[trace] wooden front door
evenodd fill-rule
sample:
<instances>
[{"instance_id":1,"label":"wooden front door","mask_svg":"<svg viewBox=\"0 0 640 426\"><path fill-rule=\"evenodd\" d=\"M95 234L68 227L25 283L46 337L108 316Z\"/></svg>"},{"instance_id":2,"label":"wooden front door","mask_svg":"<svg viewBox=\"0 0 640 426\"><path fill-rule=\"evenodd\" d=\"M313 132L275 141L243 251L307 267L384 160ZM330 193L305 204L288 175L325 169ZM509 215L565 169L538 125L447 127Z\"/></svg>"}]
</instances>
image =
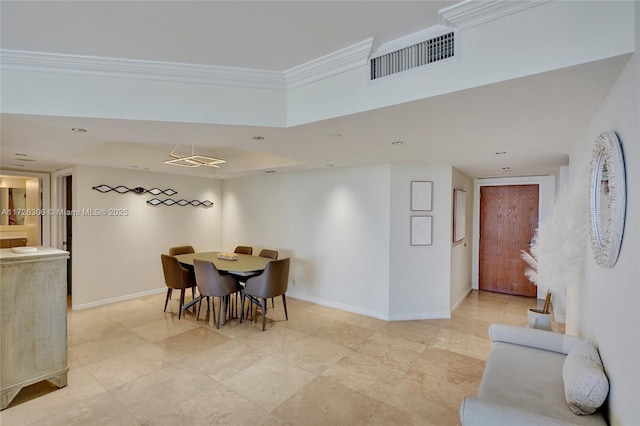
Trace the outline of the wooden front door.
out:
<instances>
[{"instance_id":1,"label":"wooden front door","mask_svg":"<svg viewBox=\"0 0 640 426\"><path fill-rule=\"evenodd\" d=\"M516 295L537 297L537 288L524 276L524 271L528 266L525 261L521 259L521 250L528 250L538 224L539 185L484 186L480 187L480 231L479 254L479 289Z\"/></svg>"}]
</instances>

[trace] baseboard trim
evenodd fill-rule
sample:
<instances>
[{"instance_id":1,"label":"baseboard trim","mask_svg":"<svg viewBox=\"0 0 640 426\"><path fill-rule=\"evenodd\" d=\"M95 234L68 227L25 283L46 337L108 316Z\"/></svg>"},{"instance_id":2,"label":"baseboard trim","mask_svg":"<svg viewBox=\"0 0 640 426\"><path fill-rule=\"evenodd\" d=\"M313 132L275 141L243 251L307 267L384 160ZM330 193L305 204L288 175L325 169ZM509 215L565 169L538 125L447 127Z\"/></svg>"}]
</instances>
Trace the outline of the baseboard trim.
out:
<instances>
[{"instance_id":1,"label":"baseboard trim","mask_svg":"<svg viewBox=\"0 0 640 426\"><path fill-rule=\"evenodd\" d=\"M455 311L463 301L469 294L473 290L472 287L469 287L454 304L451 308L450 311L451 313Z\"/></svg>"},{"instance_id":2,"label":"baseboard trim","mask_svg":"<svg viewBox=\"0 0 640 426\"><path fill-rule=\"evenodd\" d=\"M390 316L390 321L398 321L421 320L444 319L451 319L451 314L447 311L440 311L442 312L421 313L399 314Z\"/></svg>"},{"instance_id":3,"label":"baseboard trim","mask_svg":"<svg viewBox=\"0 0 640 426\"><path fill-rule=\"evenodd\" d=\"M164 288L160 288L146 291L113 298L82 304L72 304L72 310L81 310L99 306L106 305L118 302L129 300L151 295L162 293L166 292L166 287L162 287Z\"/></svg>"},{"instance_id":4,"label":"baseboard trim","mask_svg":"<svg viewBox=\"0 0 640 426\"><path fill-rule=\"evenodd\" d=\"M291 292L287 292L287 296L297 299L336 309L354 313L371 317L387 321L389 320L389 316L382 313L364 309L354 306L311 296Z\"/></svg>"},{"instance_id":5,"label":"baseboard trim","mask_svg":"<svg viewBox=\"0 0 640 426\"><path fill-rule=\"evenodd\" d=\"M387 321L427 320L432 319L450 319L451 315L449 311L421 313L414 313L391 315L364 309L350 305L331 301L324 299L292 292L288 292L286 296L293 298L340 310L346 311Z\"/></svg>"}]
</instances>

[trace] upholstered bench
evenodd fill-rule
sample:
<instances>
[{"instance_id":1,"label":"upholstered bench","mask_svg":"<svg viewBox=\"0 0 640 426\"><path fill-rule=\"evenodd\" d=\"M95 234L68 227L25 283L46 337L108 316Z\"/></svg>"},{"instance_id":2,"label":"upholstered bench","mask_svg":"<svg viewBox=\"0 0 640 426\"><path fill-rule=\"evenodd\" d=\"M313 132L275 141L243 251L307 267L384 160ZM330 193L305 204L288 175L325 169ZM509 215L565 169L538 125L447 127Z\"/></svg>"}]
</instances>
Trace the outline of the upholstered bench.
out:
<instances>
[{"instance_id":1,"label":"upholstered bench","mask_svg":"<svg viewBox=\"0 0 640 426\"><path fill-rule=\"evenodd\" d=\"M477 397L466 397L459 408L462 425L607 425L604 416L599 408L605 400L610 388L597 350L592 341L549 331L498 324L492 324L489 329L492 345Z\"/></svg>"}]
</instances>

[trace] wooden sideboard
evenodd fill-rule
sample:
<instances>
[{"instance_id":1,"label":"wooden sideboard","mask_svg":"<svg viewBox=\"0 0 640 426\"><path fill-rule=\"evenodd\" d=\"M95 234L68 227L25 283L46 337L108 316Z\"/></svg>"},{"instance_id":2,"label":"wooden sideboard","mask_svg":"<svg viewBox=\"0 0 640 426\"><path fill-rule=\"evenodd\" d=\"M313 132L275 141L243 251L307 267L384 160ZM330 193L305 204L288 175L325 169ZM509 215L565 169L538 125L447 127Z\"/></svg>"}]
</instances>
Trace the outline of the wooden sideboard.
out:
<instances>
[{"instance_id":1,"label":"wooden sideboard","mask_svg":"<svg viewBox=\"0 0 640 426\"><path fill-rule=\"evenodd\" d=\"M67 383L67 300L66 270L69 253L61 250L39 246L34 253L16 253L11 249L0 249L0 333L2 340L0 347L0 409L5 409L23 387L45 380L49 381L59 387L64 387Z\"/></svg>"}]
</instances>

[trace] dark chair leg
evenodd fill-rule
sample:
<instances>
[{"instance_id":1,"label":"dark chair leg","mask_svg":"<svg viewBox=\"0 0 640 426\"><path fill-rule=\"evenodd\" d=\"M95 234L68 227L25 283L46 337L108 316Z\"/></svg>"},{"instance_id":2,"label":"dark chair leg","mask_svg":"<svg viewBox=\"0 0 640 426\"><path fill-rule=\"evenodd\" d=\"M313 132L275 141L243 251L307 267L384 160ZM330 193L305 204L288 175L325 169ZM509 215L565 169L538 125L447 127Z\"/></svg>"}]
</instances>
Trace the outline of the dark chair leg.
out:
<instances>
[{"instance_id":1,"label":"dark chair leg","mask_svg":"<svg viewBox=\"0 0 640 426\"><path fill-rule=\"evenodd\" d=\"M191 287L192 293L192 300L195 300L196 296L195 298L195 287ZM193 307L193 311L194 315L196 312L196 308L194 303Z\"/></svg>"},{"instance_id":2,"label":"dark chair leg","mask_svg":"<svg viewBox=\"0 0 640 426\"><path fill-rule=\"evenodd\" d=\"M265 331L266 311L267 299L265 298L263 298L261 302L262 312L262 331Z\"/></svg>"},{"instance_id":3,"label":"dark chair leg","mask_svg":"<svg viewBox=\"0 0 640 426\"><path fill-rule=\"evenodd\" d=\"M209 321L210 307L210 298L209 296L205 296L207 303L207 310L206 319L207 323Z\"/></svg>"},{"instance_id":4,"label":"dark chair leg","mask_svg":"<svg viewBox=\"0 0 640 426\"><path fill-rule=\"evenodd\" d=\"M179 319L181 319L181 314L183 310L185 294L185 289L181 289L180 299L179 306Z\"/></svg>"},{"instance_id":5,"label":"dark chair leg","mask_svg":"<svg viewBox=\"0 0 640 426\"><path fill-rule=\"evenodd\" d=\"M172 288L168 288L164 307L164 312L166 312L167 305L169 300L170 300L172 293Z\"/></svg>"},{"instance_id":6,"label":"dark chair leg","mask_svg":"<svg viewBox=\"0 0 640 426\"><path fill-rule=\"evenodd\" d=\"M196 320L197 321L199 321L200 311L201 313L202 298L200 298L198 305Z\"/></svg>"},{"instance_id":7,"label":"dark chair leg","mask_svg":"<svg viewBox=\"0 0 640 426\"><path fill-rule=\"evenodd\" d=\"M219 297L219 308L217 324L217 329L219 329L220 325L221 317L223 314L226 315L226 309L223 310L223 298L224 296L222 297Z\"/></svg>"},{"instance_id":8,"label":"dark chair leg","mask_svg":"<svg viewBox=\"0 0 640 426\"><path fill-rule=\"evenodd\" d=\"M217 323L215 305L215 297L211 296L212 315L213 326L214 325L218 324ZM218 312L218 317L220 314L220 312Z\"/></svg>"},{"instance_id":9,"label":"dark chair leg","mask_svg":"<svg viewBox=\"0 0 640 426\"><path fill-rule=\"evenodd\" d=\"M240 325L243 321L245 316L244 314L244 310L245 296L243 292L240 297L241 299L240 318Z\"/></svg>"},{"instance_id":10,"label":"dark chair leg","mask_svg":"<svg viewBox=\"0 0 640 426\"><path fill-rule=\"evenodd\" d=\"M274 298L271 298L272 304L272 308L275 308L274 302Z\"/></svg>"},{"instance_id":11,"label":"dark chair leg","mask_svg":"<svg viewBox=\"0 0 640 426\"><path fill-rule=\"evenodd\" d=\"M288 316L286 302L286 298L284 293L282 296L282 297L284 309L285 315L286 320L288 321Z\"/></svg>"}]
</instances>

